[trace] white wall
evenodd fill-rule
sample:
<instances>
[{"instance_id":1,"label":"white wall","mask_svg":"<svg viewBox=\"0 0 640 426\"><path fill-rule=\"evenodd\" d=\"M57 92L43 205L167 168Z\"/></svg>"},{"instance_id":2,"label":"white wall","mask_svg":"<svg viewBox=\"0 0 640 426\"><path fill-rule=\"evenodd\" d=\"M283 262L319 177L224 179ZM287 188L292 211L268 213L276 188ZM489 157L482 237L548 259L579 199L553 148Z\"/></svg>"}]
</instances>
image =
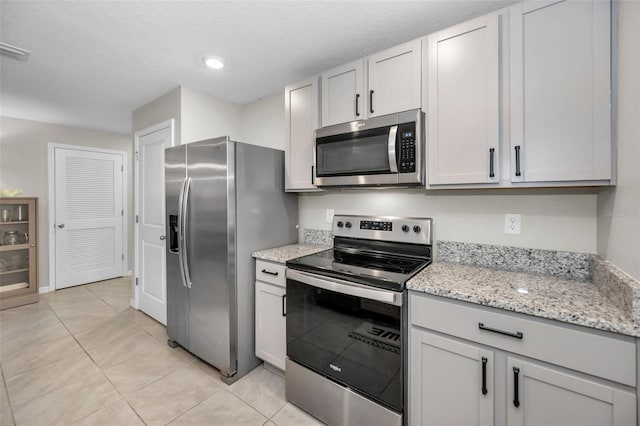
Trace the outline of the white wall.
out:
<instances>
[{"instance_id":1,"label":"white wall","mask_svg":"<svg viewBox=\"0 0 640 426\"><path fill-rule=\"evenodd\" d=\"M618 185L599 194L597 207L598 215L598 253L619 267L634 278L640 280L640 46L640 1L623 1L619 3L618 119L617 124L618 160Z\"/></svg>"},{"instance_id":2,"label":"white wall","mask_svg":"<svg viewBox=\"0 0 640 426\"><path fill-rule=\"evenodd\" d=\"M238 105L228 102L220 100L209 95L203 94L181 86L181 123L182 127L181 140L183 144L196 141L223 136L229 136L236 141L241 137L240 126L240 115L241 109Z\"/></svg>"},{"instance_id":3,"label":"white wall","mask_svg":"<svg viewBox=\"0 0 640 426\"><path fill-rule=\"evenodd\" d=\"M241 118L240 141L253 144L281 150L285 150L285 126L284 122L285 110L283 90L273 96L242 106L241 113Z\"/></svg>"},{"instance_id":4,"label":"white wall","mask_svg":"<svg viewBox=\"0 0 640 426\"><path fill-rule=\"evenodd\" d=\"M146 104L133 111L132 116L132 129L133 133L137 132L171 119L174 119L174 140L176 145L181 143L181 87L177 87L169 92ZM132 138L132 144L134 143Z\"/></svg>"},{"instance_id":5,"label":"white wall","mask_svg":"<svg viewBox=\"0 0 640 426\"><path fill-rule=\"evenodd\" d=\"M39 286L44 287L49 285L49 233L50 229L48 217L49 202L48 195L48 143L54 143L84 146L125 151L127 155L127 196L128 212L127 216L128 228L128 259L129 269L133 268L133 187L132 153L131 136L34 121L12 118L2 116L0 120L0 188L22 189L24 197L39 197L39 218L38 229L39 251Z\"/></svg>"},{"instance_id":6,"label":"white wall","mask_svg":"<svg viewBox=\"0 0 640 426\"><path fill-rule=\"evenodd\" d=\"M422 190L386 190L348 191L300 194L299 201L300 241L303 228L330 229L331 225L325 221L325 209L334 209L335 213L430 217L434 219L434 239L546 249L552 249L592 253L596 253L596 194L570 194L553 191L531 195L511 191L503 195L481 190L476 191L427 193ZM522 214L522 233L518 235L504 234L504 213Z\"/></svg>"}]
</instances>

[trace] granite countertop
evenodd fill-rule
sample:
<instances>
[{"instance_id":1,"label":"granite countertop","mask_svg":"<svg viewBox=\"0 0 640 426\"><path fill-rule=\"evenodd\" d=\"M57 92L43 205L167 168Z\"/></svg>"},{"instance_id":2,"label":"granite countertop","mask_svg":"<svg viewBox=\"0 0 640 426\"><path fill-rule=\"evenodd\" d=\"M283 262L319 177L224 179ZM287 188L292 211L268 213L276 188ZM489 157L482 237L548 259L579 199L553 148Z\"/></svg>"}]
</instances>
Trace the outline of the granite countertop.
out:
<instances>
[{"instance_id":1,"label":"granite countertop","mask_svg":"<svg viewBox=\"0 0 640 426\"><path fill-rule=\"evenodd\" d=\"M317 244L293 244L280 247L254 252L253 251L252 256L257 259L261 259L284 264L288 260L326 250L331 247L327 245Z\"/></svg>"},{"instance_id":2,"label":"granite countertop","mask_svg":"<svg viewBox=\"0 0 640 426\"><path fill-rule=\"evenodd\" d=\"M632 336L640 336L640 327L634 323L633 315L605 296L591 280L561 277L524 272L507 271L489 267L436 261L407 282L407 288L411 290L530 315Z\"/></svg>"}]
</instances>

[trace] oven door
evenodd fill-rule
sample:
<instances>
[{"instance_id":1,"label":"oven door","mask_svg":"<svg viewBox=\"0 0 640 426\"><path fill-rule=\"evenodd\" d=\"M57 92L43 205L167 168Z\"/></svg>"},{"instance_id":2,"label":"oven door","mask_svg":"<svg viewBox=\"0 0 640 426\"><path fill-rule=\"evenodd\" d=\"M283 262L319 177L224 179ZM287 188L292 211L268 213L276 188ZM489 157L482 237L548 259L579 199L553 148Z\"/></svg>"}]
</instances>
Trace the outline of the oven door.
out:
<instances>
[{"instance_id":1,"label":"oven door","mask_svg":"<svg viewBox=\"0 0 640 426\"><path fill-rule=\"evenodd\" d=\"M403 293L379 289L287 268L286 310L287 357L297 363L356 392L398 412L403 411L403 382L402 307Z\"/></svg>"}]
</instances>

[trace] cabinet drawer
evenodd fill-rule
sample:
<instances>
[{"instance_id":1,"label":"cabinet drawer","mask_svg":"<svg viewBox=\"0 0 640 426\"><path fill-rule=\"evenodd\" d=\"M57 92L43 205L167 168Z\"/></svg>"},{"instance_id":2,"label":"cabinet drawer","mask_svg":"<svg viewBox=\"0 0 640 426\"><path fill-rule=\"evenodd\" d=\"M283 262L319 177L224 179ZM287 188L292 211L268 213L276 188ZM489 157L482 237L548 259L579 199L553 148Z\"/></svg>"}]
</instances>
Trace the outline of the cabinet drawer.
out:
<instances>
[{"instance_id":1,"label":"cabinet drawer","mask_svg":"<svg viewBox=\"0 0 640 426\"><path fill-rule=\"evenodd\" d=\"M285 271L285 265L256 259L256 280L275 284L284 287L286 286Z\"/></svg>"},{"instance_id":2,"label":"cabinet drawer","mask_svg":"<svg viewBox=\"0 0 640 426\"><path fill-rule=\"evenodd\" d=\"M556 325L550 320L528 319L524 314L502 313L495 309L477 306L467 303L418 294L410 294L410 322L415 325L479 343L565 367L634 387L636 383L636 359L635 344L632 338L605 336L603 332L587 332L568 326Z\"/></svg>"}]
</instances>

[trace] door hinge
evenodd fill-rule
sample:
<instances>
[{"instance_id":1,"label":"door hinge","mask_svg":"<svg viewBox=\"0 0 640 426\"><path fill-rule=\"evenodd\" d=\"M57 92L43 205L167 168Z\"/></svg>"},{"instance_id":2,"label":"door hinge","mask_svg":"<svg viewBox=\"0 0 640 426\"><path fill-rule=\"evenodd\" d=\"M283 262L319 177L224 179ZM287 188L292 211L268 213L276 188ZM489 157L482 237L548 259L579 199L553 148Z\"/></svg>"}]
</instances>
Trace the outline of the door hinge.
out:
<instances>
[{"instance_id":1,"label":"door hinge","mask_svg":"<svg viewBox=\"0 0 640 426\"><path fill-rule=\"evenodd\" d=\"M121 216L124 216L124 211L122 208L121 212Z\"/></svg>"},{"instance_id":2,"label":"door hinge","mask_svg":"<svg viewBox=\"0 0 640 426\"><path fill-rule=\"evenodd\" d=\"M138 286L138 277L136 277L135 280L135 286Z\"/></svg>"},{"instance_id":3,"label":"door hinge","mask_svg":"<svg viewBox=\"0 0 640 426\"><path fill-rule=\"evenodd\" d=\"M123 172L124 168L123 170L123 165L121 165L121 172Z\"/></svg>"},{"instance_id":4,"label":"door hinge","mask_svg":"<svg viewBox=\"0 0 640 426\"><path fill-rule=\"evenodd\" d=\"M139 221L139 216L137 215L135 215L135 222L138 223Z\"/></svg>"},{"instance_id":5,"label":"door hinge","mask_svg":"<svg viewBox=\"0 0 640 426\"><path fill-rule=\"evenodd\" d=\"M139 160L139 153L137 150L135 153L135 159L138 160Z\"/></svg>"},{"instance_id":6,"label":"door hinge","mask_svg":"<svg viewBox=\"0 0 640 426\"><path fill-rule=\"evenodd\" d=\"M121 255L122 260L124 260L124 253L122 253L122 257Z\"/></svg>"}]
</instances>

